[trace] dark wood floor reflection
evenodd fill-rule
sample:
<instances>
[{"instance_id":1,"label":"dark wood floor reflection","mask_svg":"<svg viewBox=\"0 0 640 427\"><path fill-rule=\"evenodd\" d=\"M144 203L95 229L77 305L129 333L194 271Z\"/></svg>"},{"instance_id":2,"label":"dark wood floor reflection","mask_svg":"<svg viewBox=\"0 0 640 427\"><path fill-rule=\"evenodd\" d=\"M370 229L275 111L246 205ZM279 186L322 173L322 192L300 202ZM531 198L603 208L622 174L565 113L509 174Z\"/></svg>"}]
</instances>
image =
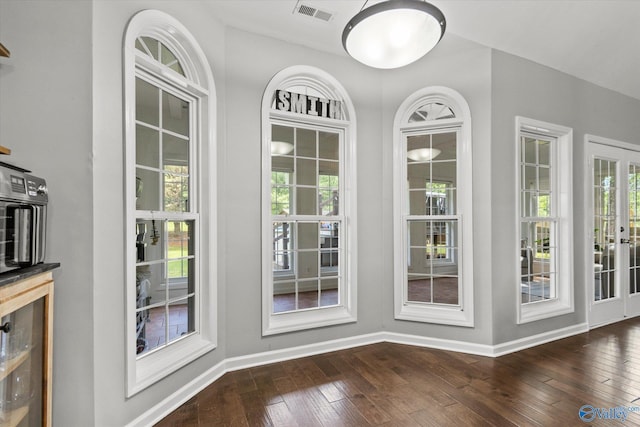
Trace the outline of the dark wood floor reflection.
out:
<instances>
[{"instance_id":1,"label":"dark wood floor reflection","mask_svg":"<svg viewBox=\"0 0 640 427\"><path fill-rule=\"evenodd\" d=\"M228 373L160 422L158 426L447 426L489 425L500 426L585 426L577 413L584 404L597 408L640 407L640 319L636 318L505 356L493 358L387 343L376 344ZM588 425L640 425L640 414L629 413L625 422L596 419Z\"/></svg>"}]
</instances>

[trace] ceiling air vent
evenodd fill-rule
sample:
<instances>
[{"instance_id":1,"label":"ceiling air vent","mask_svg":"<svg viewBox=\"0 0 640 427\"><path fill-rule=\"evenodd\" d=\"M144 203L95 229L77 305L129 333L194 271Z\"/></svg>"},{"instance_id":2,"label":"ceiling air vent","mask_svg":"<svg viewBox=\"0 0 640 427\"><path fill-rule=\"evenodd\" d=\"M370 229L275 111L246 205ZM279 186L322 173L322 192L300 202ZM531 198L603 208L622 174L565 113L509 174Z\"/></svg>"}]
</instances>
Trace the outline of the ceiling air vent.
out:
<instances>
[{"instance_id":1,"label":"ceiling air vent","mask_svg":"<svg viewBox=\"0 0 640 427\"><path fill-rule=\"evenodd\" d=\"M330 12L318 9L314 7L308 5L302 4L298 2L294 10L294 13L311 17L319 19L328 22L333 18L333 14Z\"/></svg>"}]
</instances>

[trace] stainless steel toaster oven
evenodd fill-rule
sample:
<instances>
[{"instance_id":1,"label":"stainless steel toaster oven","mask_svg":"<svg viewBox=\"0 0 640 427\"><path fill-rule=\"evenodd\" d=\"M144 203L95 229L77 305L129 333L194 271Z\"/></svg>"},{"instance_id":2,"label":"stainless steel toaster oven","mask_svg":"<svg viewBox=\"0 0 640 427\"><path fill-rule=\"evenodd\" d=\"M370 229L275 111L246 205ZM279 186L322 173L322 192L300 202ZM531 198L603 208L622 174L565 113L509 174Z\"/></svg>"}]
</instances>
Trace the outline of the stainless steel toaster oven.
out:
<instances>
[{"instance_id":1,"label":"stainless steel toaster oven","mask_svg":"<svg viewBox=\"0 0 640 427\"><path fill-rule=\"evenodd\" d=\"M46 227L48 192L45 180L31 175L27 170L5 163L0 162L0 273L37 264L44 261L46 241Z\"/></svg>"}]
</instances>

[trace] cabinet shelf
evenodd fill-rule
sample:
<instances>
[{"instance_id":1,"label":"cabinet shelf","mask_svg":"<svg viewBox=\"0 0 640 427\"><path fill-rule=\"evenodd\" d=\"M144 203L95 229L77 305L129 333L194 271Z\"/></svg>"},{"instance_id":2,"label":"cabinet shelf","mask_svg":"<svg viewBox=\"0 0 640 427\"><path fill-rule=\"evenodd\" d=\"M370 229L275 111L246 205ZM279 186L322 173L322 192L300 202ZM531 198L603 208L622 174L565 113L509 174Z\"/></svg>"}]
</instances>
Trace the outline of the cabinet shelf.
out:
<instances>
[{"instance_id":1,"label":"cabinet shelf","mask_svg":"<svg viewBox=\"0 0 640 427\"><path fill-rule=\"evenodd\" d=\"M0 381L7 377L11 373L24 362L27 360L30 354L30 350L26 350L21 352L18 356L8 360L2 365L0 365Z\"/></svg>"},{"instance_id":2,"label":"cabinet shelf","mask_svg":"<svg viewBox=\"0 0 640 427\"><path fill-rule=\"evenodd\" d=\"M25 417L29 411L29 406L24 406L5 413L3 418L0 418L0 427L15 427L20 424L20 423Z\"/></svg>"}]
</instances>

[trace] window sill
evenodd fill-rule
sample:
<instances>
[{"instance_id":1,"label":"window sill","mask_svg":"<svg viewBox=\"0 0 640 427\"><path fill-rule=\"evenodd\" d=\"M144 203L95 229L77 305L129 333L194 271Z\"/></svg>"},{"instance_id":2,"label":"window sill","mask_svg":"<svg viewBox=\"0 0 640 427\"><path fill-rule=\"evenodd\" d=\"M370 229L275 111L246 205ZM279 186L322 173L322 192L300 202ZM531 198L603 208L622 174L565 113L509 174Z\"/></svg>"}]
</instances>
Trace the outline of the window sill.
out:
<instances>
[{"instance_id":1,"label":"window sill","mask_svg":"<svg viewBox=\"0 0 640 427\"><path fill-rule=\"evenodd\" d=\"M545 319L571 313L574 311L574 307L570 303L557 299L539 301L526 304L519 304L518 320L517 324L522 324Z\"/></svg>"},{"instance_id":2,"label":"window sill","mask_svg":"<svg viewBox=\"0 0 640 427\"><path fill-rule=\"evenodd\" d=\"M178 342L174 343L155 352L136 360L135 365L135 379L131 378L127 392L127 397L130 397L200 357L216 348L216 344L212 341L205 339L200 335L193 335Z\"/></svg>"},{"instance_id":3,"label":"window sill","mask_svg":"<svg viewBox=\"0 0 640 427\"><path fill-rule=\"evenodd\" d=\"M262 324L267 326L263 329L263 336L274 335L282 333L297 331L340 324L356 322L358 317L344 306L329 307L309 310L283 313L269 315L267 321Z\"/></svg>"},{"instance_id":4,"label":"window sill","mask_svg":"<svg viewBox=\"0 0 640 427\"><path fill-rule=\"evenodd\" d=\"M474 323L473 314L463 310L458 306L433 305L405 303L401 306L396 308L396 313L395 318L398 320L403 320L419 322L441 324L468 327L473 327Z\"/></svg>"}]
</instances>

